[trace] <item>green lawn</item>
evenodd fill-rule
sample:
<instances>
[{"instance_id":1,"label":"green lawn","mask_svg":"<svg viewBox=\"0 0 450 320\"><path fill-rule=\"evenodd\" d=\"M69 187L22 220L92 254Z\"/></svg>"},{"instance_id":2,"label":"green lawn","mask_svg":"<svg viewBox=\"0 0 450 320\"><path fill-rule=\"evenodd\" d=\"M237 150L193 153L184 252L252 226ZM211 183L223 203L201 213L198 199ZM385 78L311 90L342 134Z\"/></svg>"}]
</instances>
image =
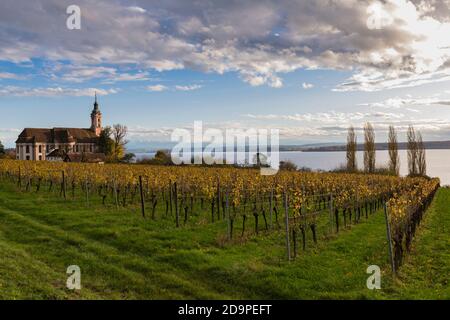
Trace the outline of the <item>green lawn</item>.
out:
<instances>
[{"instance_id":1,"label":"green lawn","mask_svg":"<svg viewBox=\"0 0 450 320\"><path fill-rule=\"evenodd\" d=\"M162 213L158 212L156 221L141 218L138 208L117 209L96 204L89 208L83 203L71 200L66 201L44 193L19 193L11 184L0 184L0 298L15 299L255 299L327 299L331 298L350 299L409 298L450 298L448 279L450 263L449 243L450 213L450 189L441 189L421 226L414 245L414 251L401 271L398 279L393 281L390 275L383 213L379 212L328 241L320 241L316 247L310 246L292 262L285 261L284 234L280 232L246 237L245 241L237 239L232 245L224 243L226 222L206 223L201 219L177 230L171 217L161 219ZM80 266L82 273L82 290L73 292L65 288L67 267L74 264ZM366 268L374 263L382 268L382 290L371 291L366 288Z\"/></svg>"}]
</instances>

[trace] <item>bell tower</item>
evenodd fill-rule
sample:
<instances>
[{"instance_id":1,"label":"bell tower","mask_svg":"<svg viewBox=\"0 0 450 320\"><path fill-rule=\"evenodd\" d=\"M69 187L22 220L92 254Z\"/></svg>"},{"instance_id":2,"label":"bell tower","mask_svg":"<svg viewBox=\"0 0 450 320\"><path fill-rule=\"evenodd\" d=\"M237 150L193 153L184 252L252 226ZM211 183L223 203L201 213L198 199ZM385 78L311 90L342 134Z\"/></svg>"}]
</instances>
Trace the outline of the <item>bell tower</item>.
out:
<instances>
[{"instance_id":1,"label":"bell tower","mask_svg":"<svg viewBox=\"0 0 450 320\"><path fill-rule=\"evenodd\" d=\"M101 122L102 118L102 115L99 109L96 93L95 92L95 97L94 108L91 113L91 127L90 129L95 132L96 136L100 136L102 130L102 126Z\"/></svg>"}]
</instances>

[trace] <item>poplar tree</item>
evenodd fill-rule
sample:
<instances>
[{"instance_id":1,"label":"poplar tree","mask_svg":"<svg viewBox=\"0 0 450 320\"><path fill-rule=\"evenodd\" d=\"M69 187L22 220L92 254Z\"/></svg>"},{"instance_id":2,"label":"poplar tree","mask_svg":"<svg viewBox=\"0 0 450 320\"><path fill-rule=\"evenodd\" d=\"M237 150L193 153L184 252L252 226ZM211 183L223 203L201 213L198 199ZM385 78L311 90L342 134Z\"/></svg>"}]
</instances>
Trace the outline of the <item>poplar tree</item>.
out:
<instances>
[{"instance_id":1,"label":"poplar tree","mask_svg":"<svg viewBox=\"0 0 450 320\"><path fill-rule=\"evenodd\" d=\"M418 147L416 139L416 134L413 126L411 125L410 125L407 132L407 147L408 167L409 175L413 176L418 174Z\"/></svg>"},{"instance_id":2,"label":"poplar tree","mask_svg":"<svg viewBox=\"0 0 450 320\"><path fill-rule=\"evenodd\" d=\"M375 135L373 126L368 122L367 122L364 127L364 136L365 140L364 145L364 168L366 172L370 173L374 173L375 171Z\"/></svg>"},{"instance_id":3,"label":"poplar tree","mask_svg":"<svg viewBox=\"0 0 450 320\"><path fill-rule=\"evenodd\" d=\"M417 139L417 147L418 149L417 154L418 174L422 176L426 175L426 156L425 147L423 141L422 136L420 132L418 132Z\"/></svg>"},{"instance_id":4,"label":"poplar tree","mask_svg":"<svg viewBox=\"0 0 450 320\"><path fill-rule=\"evenodd\" d=\"M347 162L347 171L351 172L355 172L357 170L356 153L357 144L357 140L354 128L353 126L350 126L348 130L347 141L347 146L346 150L347 150L346 156Z\"/></svg>"},{"instance_id":5,"label":"poplar tree","mask_svg":"<svg viewBox=\"0 0 450 320\"><path fill-rule=\"evenodd\" d=\"M398 146L397 135L394 126L390 125L389 128L388 144L389 160L389 171L396 175L399 175L400 159L399 161Z\"/></svg>"}]
</instances>

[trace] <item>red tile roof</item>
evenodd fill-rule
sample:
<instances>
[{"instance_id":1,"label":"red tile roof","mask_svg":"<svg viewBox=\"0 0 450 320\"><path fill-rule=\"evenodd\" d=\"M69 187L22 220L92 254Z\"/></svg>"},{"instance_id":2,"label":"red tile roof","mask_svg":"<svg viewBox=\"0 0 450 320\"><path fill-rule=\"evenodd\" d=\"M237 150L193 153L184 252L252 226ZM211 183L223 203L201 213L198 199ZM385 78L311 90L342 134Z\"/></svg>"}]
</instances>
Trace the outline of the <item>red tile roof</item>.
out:
<instances>
[{"instance_id":1,"label":"red tile roof","mask_svg":"<svg viewBox=\"0 0 450 320\"><path fill-rule=\"evenodd\" d=\"M75 128L55 128L51 129L31 128L25 128L19 136L16 143L46 143L50 144L57 143L68 143L72 142L85 143L98 143L98 138L94 132L89 129Z\"/></svg>"}]
</instances>

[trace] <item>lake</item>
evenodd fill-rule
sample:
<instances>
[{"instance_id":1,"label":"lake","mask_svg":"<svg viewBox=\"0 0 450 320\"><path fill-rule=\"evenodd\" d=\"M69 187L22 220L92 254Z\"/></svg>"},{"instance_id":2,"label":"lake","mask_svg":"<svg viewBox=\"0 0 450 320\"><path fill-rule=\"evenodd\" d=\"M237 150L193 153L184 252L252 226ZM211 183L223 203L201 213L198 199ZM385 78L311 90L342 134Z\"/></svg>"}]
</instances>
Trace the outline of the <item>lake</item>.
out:
<instances>
[{"instance_id":1,"label":"lake","mask_svg":"<svg viewBox=\"0 0 450 320\"><path fill-rule=\"evenodd\" d=\"M289 152L280 152L280 161L286 161L288 160L294 163L299 167L307 167L316 170L324 170L326 171L334 169L346 162L346 152L307 152L291 151ZM434 177L439 177L442 185L450 185L450 150L426 150L427 170L427 175ZM407 165L407 150L399 150L400 162L400 171L401 175L406 175L408 170ZM388 151L386 150L376 151L376 163L378 167L388 163ZM150 158L154 156L154 153L137 153L136 155L137 159ZM363 166L363 151L357 153L357 159L359 168Z\"/></svg>"}]
</instances>

